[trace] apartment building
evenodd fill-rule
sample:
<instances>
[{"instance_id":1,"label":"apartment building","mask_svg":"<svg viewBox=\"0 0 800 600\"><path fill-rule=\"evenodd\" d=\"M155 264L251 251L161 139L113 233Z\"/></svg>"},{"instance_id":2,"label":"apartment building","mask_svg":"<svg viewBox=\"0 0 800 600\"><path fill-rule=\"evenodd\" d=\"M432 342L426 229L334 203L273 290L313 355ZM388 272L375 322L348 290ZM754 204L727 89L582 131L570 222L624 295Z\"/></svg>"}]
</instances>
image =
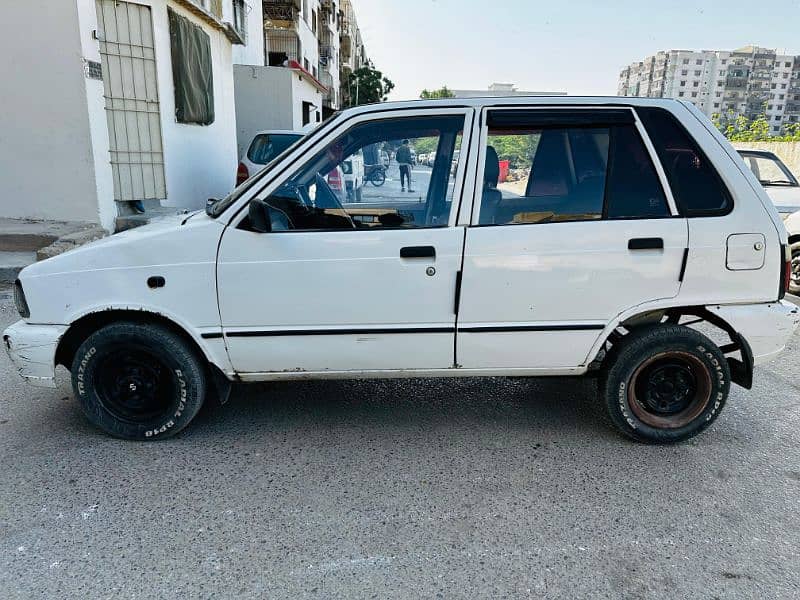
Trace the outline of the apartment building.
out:
<instances>
[{"instance_id":1,"label":"apartment building","mask_svg":"<svg viewBox=\"0 0 800 600\"><path fill-rule=\"evenodd\" d=\"M747 46L731 51L709 51L671 50L659 52L624 68L620 73L617 96L661 97L679 98L693 103L709 117L718 114L724 120L744 116L752 120L764 114L769 121L771 134L780 134L786 124L800 122L800 55L792 55L757 46Z\"/></svg>"},{"instance_id":2,"label":"apartment building","mask_svg":"<svg viewBox=\"0 0 800 600\"><path fill-rule=\"evenodd\" d=\"M350 72L367 63L367 57L351 0L251 0L249 21L261 23L262 53L260 57L254 52L255 44L235 57L234 79L236 100L237 138L240 157L256 132L262 130L299 130L313 126L341 107L350 105L353 94L347 84Z\"/></svg>"},{"instance_id":3,"label":"apartment building","mask_svg":"<svg viewBox=\"0 0 800 600\"><path fill-rule=\"evenodd\" d=\"M247 43L247 12L243 0L32 0L5 3L0 38L4 60L0 62L0 76L3 82L3 109L0 120L3 142L0 146L0 213L1 217L71 221L99 224L110 232L143 207L146 217L168 207L201 209L209 198L226 196L235 184L236 160L232 49Z\"/></svg>"}]
</instances>

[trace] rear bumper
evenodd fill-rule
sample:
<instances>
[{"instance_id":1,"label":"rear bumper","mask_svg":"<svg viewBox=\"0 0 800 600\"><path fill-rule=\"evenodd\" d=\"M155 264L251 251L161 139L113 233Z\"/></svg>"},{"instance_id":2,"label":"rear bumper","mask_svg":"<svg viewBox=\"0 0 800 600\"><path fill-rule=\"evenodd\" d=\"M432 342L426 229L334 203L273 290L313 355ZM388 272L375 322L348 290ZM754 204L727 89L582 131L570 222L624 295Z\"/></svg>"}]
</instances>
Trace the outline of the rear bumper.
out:
<instances>
[{"instance_id":1,"label":"rear bumper","mask_svg":"<svg viewBox=\"0 0 800 600\"><path fill-rule=\"evenodd\" d=\"M800 308L784 300L779 302L741 305L714 305L705 307L711 312L723 319L745 339L751 348L755 364L761 364L770 361L783 351L788 341L800 324Z\"/></svg>"},{"instance_id":2,"label":"rear bumper","mask_svg":"<svg viewBox=\"0 0 800 600\"><path fill-rule=\"evenodd\" d=\"M60 325L33 325L21 320L6 329L3 335L3 342L11 359L21 376L31 385L41 387L55 387L55 354L58 342L69 327Z\"/></svg>"}]
</instances>

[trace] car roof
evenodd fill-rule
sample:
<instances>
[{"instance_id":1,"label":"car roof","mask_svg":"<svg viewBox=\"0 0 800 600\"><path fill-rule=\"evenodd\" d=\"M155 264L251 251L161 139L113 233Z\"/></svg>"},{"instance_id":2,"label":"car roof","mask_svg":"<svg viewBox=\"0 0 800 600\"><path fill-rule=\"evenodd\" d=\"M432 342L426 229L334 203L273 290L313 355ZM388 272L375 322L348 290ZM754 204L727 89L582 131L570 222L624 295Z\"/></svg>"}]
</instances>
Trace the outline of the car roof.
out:
<instances>
[{"instance_id":1,"label":"car roof","mask_svg":"<svg viewBox=\"0 0 800 600\"><path fill-rule=\"evenodd\" d=\"M387 102L368 104L346 109L340 112L350 115L380 111L404 109L441 108L462 108L466 107L477 108L500 106L531 105L554 106L644 106L661 107L674 110L678 106L687 103L682 100L667 98L654 98L606 96L498 96L471 98L430 99Z\"/></svg>"}]
</instances>

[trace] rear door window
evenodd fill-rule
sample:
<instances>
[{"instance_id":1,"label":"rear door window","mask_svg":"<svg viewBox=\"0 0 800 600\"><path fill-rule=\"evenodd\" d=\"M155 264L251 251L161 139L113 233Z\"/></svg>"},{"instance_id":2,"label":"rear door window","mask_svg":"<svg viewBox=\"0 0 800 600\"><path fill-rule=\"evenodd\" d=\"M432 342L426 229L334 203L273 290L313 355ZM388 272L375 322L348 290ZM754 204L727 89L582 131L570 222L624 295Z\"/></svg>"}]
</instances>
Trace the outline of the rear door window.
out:
<instances>
[{"instance_id":1,"label":"rear door window","mask_svg":"<svg viewBox=\"0 0 800 600\"><path fill-rule=\"evenodd\" d=\"M696 143L674 116L664 109L651 107L637 107L636 110L647 131L665 171L674 197L681 212L687 216L712 216L726 214L732 209L732 199L730 194L715 169Z\"/></svg>"},{"instance_id":2,"label":"rear door window","mask_svg":"<svg viewBox=\"0 0 800 600\"><path fill-rule=\"evenodd\" d=\"M649 218L670 216L663 189L650 157L635 127L631 111L542 111L513 111L490 114L479 225L539 223L626 218Z\"/></svg>"}]
</instances>

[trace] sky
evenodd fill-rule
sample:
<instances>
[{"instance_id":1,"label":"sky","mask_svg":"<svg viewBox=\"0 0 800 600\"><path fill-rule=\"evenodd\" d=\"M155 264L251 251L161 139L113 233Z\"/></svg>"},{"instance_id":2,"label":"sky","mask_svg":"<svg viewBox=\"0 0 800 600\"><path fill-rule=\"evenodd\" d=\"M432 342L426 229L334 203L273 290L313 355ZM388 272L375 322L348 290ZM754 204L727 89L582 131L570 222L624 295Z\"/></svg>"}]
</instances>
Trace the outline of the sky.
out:
<instances>
[{"instance_id":1,"label":"sky","mask_svg":"<svg viewBox=\"0 0 800 600\"><path fill-rule=\"evenodd\" d=\"M435 89L445 85L452 89L487 89L492 82L516 83L518 89L529 91L565 91L572 95L615 95L620 69L661 49L728 50L751 44L800 54L800 0L736 0L714 1L669 0L665 2L649 0L557 0L545 3L538 0L352 0L370 59L396 86L390 100L416 99L423 88Z\"/></svg>"}]
</instances>

